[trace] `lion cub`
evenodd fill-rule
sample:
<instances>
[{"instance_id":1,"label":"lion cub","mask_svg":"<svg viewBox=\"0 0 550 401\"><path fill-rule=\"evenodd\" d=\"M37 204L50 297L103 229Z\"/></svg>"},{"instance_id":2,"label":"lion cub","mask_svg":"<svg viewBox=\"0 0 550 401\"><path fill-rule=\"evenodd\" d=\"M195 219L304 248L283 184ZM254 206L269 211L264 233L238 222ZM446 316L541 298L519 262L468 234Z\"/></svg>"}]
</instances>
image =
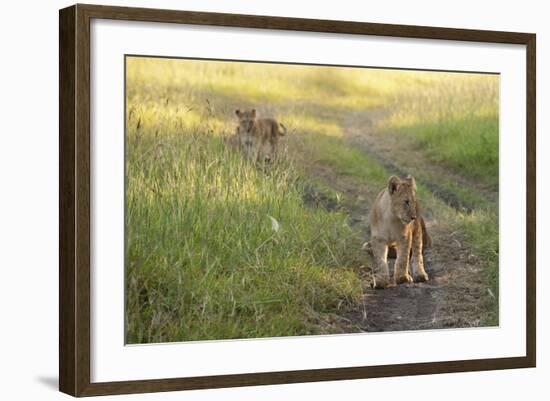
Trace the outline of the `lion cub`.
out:
<instances>
[{"instance_id":1,"label":"lion cub","mask_svg":"<svg viewBox=\"0 0 550 401\"><path fill-rule=\"evenodd\" d=\"M425 224L420 212L416 197L416 186L415 179L410 175L403 181L395 176L391 176L385 189L380 192L373 205L369 215L371 234L371 246L375 264L374 281L375 288L384 288L402 283L423 282L429 279L424 267L423 252L424 246L431 242L426 230ZM394 277L391 281L387 259L388 253L388 247L396 247L397 258L395 262Z\"/></svg>"},{"instance_id":2,"label":"lion cub","mask_svg":"<svg viewBox=\"0 0 550 401\"><path fill-rule=\"evenodd\" d=\"M241 147L247 157L252 160L257 161L269 161L274 158L278 150L278 145L279 137L285 135L287 131L285 126L274 119L270 118L256 118L257 114L255 109L246 110L242 111L238 109L235 112L239 121L239 125L236 133L240 140Z\"/></svg>"}]
</instances>

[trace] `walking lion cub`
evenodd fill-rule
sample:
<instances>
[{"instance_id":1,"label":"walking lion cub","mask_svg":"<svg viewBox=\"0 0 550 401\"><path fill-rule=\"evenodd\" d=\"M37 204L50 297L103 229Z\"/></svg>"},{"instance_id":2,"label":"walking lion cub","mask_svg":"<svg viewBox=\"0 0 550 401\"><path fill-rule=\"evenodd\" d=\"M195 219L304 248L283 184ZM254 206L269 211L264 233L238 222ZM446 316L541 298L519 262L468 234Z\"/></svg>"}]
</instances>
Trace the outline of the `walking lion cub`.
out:
<instances>
[{"instance_id":1,"label":"walking lion cub","mask_svg":"<svg viewBox=\"0 0 550 401\"><path fill-rule=\"evenodd\" d=\"M431 242L426 230L425 222L420 214L420 210L416 198L416 186L415 179L410 175L403 181L395 176L391 176L385 189L380 192L373 205L369 215L371 234L370 246L374 257L374 288L386 288L400 283L423 282L429 279L424 267L423 252L425 246L429 246ZM396 247L396 257L393 280L391 279L387 260L389 247Z\"/></svg>"},{"instance_id":2,"label":"walking lion cub","mask_svg":"<svg viewBox=\"0 0 550 401\"><path fill-rule=\"evenodd\" d=\"M279 137L285 135L287 131L285 126L281 123L271 118L257 118L257 114L255 109L246 110L242 111L238 109L234 112L238 116L239 123L236 134L239 139L241 147L247 157L252 160L257 161L270 161L274 158L278 151L278 145Z\"/></svg>"}]
</instances>

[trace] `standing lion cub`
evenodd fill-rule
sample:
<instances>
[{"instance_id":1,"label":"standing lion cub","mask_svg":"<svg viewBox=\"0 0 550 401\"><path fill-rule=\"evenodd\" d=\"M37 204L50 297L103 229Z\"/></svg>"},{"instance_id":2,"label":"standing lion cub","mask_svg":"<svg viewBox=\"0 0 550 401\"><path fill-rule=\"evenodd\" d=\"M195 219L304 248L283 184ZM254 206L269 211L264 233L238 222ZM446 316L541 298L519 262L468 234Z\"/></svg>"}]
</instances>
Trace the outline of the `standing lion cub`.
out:
<instances>
[{"instance_id":1,"label":"standing lion cub","mask_svg":"<svg viewBox=\"0 0 550 401\"><path fill-rule=\"evenodd\" d=\"M391 176L385 189L380 192L373 205L369 215L371 234L371 240L370 244L374 258L374 288L385 288L396 284L428 281L428 275L424 269L423 250L431 241L426 231L425 224L420 212L416 197L416 186L415 179L410 175L403 181L395 176ZM390 274L387 259L389 247L396 247L397 258L395 262L394 278L390 280Z\"/></svg>"},{"instance_id":2,"label":"standing lion cub","mask_svg":"<svg viewBox=\"0 0 550 401\"><path fill-rule=\"evenodd\" d=\"M285 135L287 130L285 126L274 119L270 118L256 118L257 114L255 109L246 110L242 111L238 109L235 112L239 121L239 125L237 128L237 136L239 139L241 147L248 158L255 161L269 161L274 158L278 150L278 145L279 137Z\"/></svg>"}]
</instances>

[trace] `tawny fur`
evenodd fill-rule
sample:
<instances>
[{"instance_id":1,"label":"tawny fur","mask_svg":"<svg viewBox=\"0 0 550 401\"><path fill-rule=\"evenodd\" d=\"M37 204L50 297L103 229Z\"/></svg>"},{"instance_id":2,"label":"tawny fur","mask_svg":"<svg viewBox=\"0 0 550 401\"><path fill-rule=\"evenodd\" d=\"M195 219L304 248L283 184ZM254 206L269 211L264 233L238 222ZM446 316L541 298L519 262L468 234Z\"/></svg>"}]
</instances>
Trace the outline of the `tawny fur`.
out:
<instances>
[{"instance_id":1,"label":"tawny fur","mask_svg":"<svg viewBox=\"0 0 550 401\"><path fill-rule=\"evenodd\" d=\"M283 124L272 118L257 118L257 114L255 109L246 110L242 111L237 109L235 112L239 120L239 124L236 130L236 135L239 139L241 148L246 156L250 159L256 161L270 161L274 159L278 153L279 137L286 135L286 128Z\"/></svg>"},{"instance_id":2,"label":"tawny fur","mask_svg":"<svg viewBox=\"0 0 550 401\"><path fill-rule=\"evenodd\" d=\"M369 215L371 235L370 247L374 258L374 287L379 288L385 288L396 284L427 281L429 278L424 267L423 253L425 245L429 246L432 242L427 233L425 223L420 213L420 209L416 197L416 186L414 178L410 176L404 181L393 175L389 180L387 187L380 192L373 205ZM395 247L397 256L395 263L394 275L391 279L387 260L389 247Z\"/></svg>"}]
</instances>

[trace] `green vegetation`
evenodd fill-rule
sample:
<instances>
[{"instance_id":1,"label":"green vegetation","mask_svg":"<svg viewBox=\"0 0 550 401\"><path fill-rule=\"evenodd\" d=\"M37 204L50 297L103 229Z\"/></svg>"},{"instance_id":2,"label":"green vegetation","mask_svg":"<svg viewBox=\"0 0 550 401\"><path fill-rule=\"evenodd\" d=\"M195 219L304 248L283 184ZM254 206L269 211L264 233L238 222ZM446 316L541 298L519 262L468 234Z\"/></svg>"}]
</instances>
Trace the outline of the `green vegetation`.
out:
<instances>
[{"instance_id":1,"label":"green vegetation","mask_svg":"<svg viewBox=\"0 0 550 401\"><path fill-rule=\"evenodd\" d=\"M417 154L495 190L498 185L498 77L461 74L428 73L400 71L158 59L128 57L127 61L126 170L126 226L127 230L126 297L127 342L138 343L314 334L343 332L342 325L334 322L340 312L356 304L363 290L358 268L366 262L359 246L364 236L339 207L330 210L307 203L307 194L314 182L324 192L339 193L331 182L312 174L319 165L357 184L382 189L390 173L347 140L345 129L348 119L367 110L380 112L370 129L373 134L403 139ZM472 213L452 209L420 183L419 194L434 220L452 230L459 231L470 248L487 266L488 287L498 299L498 207L469 188L458 188L451 182L442 183L476 207ZM253 107L284 122L289 131L287 157L272 166L257 166L244 160L239 153L226 145L223 138L235 131L234 109ZM495 324L497 301L489 301L494 312L488 323Z\"/></svg>"},{"instance_id":2,"label":"green vegetation","mask_svg":"<svg viewBox=\"0 0 550 401\"><path fill-rule=\"evenodd\" d=\"M418 91L418 85L413 85L414 89L404 93L398 92L393 95L388 109L393 111L380 120L377 127L382 135L393 135L407 140L435 162L443 163L460 173L491 185L494 189L498 188L498 182L499 82L499 75L480 75L445 73L428 73L419 73L422 90Z\"/></svg>"},{"instance_id":3,"label":"green vegetation","mask_svg":"<svg viewBox=\"0 0 550 401\"><path fill-rule=\"evenodd\" d=\"M193 111L167 106L162 98L144 91L137 91L143 99L136 95L128 97L127 136L127 214L127 342L134 343L273 336L339 332L329 321L332 313L357 301L361 288L360 280L352 268L360 263L359 236L350 227L344 214L306 206L303 200L305 182L290 161L260 169L227 146L213 128L219 121ZM181 98L171 99L178 105L189 92L182 92Z\"/></svg>"}]
</instances>

